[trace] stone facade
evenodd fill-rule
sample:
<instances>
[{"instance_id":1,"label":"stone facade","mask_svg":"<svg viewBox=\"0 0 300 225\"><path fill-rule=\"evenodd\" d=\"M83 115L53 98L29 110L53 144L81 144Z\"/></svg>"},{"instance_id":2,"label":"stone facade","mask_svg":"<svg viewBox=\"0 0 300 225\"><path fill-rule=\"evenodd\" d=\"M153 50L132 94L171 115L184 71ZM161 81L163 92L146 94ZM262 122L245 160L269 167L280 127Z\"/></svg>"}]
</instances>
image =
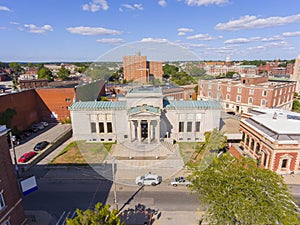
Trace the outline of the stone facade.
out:
<instances>
[{"instance_id":1,"label":"stone facade","mask_svg":"<svg viewBox=\"0 0 300 225\"><path fill-rule=\"evenodd\" d=\"M215 128L219 128L221 107L219 103L215 101L185 101L169 100L163 97L162 91L160 87L140 87L135 88L128 92L124 98L120 98L119 101L111 102L97 101L99 102L74 102L70 108L73 131L74 137L78 140L105 142L117 141L119 143L129 142L152 143L158 143L164 138L170 138L177 141L204 141L204 132L209 131Z\"/></svg>"}]
</instances>

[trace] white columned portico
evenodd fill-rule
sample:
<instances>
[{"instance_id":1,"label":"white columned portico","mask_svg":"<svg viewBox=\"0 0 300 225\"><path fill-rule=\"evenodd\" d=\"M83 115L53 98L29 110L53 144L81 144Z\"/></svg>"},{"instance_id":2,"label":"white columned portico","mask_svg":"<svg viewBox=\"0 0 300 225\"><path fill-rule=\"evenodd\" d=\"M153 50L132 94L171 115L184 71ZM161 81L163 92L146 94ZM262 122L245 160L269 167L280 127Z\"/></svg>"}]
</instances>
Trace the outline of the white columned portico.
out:
<instances>
[{"instance_id":1,"label":"white columned portico","mask_svg":"<svg viewBox=\"0 0 300 225\"><path fill-rule=\"evenodd\" d=\"M141 142L141 120L137 120L137 136L138 142Z\"/></svg>"},{"instance_id":2,"label":"white columned portico","mask_svg":"<svg viewBox=\"0 0 300 225\"><path fill-rule=\"evenodd\" d=\"M157 142L161 141L160 140L160 120L158 120L160 119L156 120L156 129L155 134L156 132L155 136L156 135Z\"/></svg>"},{"instance_id":3,"label":"white columned portico","mask_svg":"<svg viewBox=\"0 0 300 225\"><path fill-rule=\"evenodd\" d=\"M151 124L151 120L147 120L147 124L148 134L148 143L152 142L151 141L151 129L150 128Z\"/></svg>"}]
</instances>

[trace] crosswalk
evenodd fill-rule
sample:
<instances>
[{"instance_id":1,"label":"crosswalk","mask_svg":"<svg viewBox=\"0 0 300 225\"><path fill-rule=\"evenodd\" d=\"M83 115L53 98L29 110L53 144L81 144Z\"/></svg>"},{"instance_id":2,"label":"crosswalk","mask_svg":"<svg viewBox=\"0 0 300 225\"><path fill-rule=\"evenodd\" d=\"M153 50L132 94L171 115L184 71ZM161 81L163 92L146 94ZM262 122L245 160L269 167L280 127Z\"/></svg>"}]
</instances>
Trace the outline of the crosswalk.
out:
<instances>
[{"instance_id":1,"label":"crosswalk","mask_svg":"<svg viewBox=\"0 0 300 225\"><path fill-rule=\"evenodd\" d=\"M73 219L76 215L76 210L73 210L69 211L63 211L58 220L56 223L56 225L65 225L66 223L67 218L69 219Z\"/></svg>"}]
</instances>

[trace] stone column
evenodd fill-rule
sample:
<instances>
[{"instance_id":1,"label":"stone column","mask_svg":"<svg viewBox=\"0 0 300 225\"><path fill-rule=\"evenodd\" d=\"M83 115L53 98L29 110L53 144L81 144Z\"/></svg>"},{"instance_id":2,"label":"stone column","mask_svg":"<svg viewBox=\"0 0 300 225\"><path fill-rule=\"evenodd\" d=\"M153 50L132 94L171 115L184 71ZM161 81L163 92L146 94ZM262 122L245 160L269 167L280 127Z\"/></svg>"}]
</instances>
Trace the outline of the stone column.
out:
<instances>
[{"instance_id":1,"label":"stone column","mask_svg":"<svg viewBox=\"0 0 300 225\"><path fill-rule=\"evenodd\" d=\"M141 120L137 120L137 127L138 125L137 130L137 136L138 142L141 142Z\"/></svg>"},{"instance_id":2,"label":"stone column","mask_svg":"<svg viewBox=\"0 0 300 225\"><path fill-rule=\"evenodd\" d=\"M133 121L129 120L129 139L131 143L133 140L132 127L132 125Z\"/></svg>"},{"instance_id":3,"label":"stone column","mask_svg":"<svg viewBox=\"0 0 300 225\"><path fill-rule=\"evenodd\" d=\"M155 134L156 137L155 137L157 140L158 143L160 140L160 120L155 121L157 122Z\"/></svg>"},{"instance_id":4,"label":"stone column","mask_svg":"<svg viewBox=\"0 0 300 225\"><path fill-rule=\"evenodd\" d=\"M148 132L148 143L152 142L151 141L151 128L150 130L151 126L150 128L151 124L151 120L147 120L147 124L148 128L147 126Z\"/></svg>"}]
</instances>

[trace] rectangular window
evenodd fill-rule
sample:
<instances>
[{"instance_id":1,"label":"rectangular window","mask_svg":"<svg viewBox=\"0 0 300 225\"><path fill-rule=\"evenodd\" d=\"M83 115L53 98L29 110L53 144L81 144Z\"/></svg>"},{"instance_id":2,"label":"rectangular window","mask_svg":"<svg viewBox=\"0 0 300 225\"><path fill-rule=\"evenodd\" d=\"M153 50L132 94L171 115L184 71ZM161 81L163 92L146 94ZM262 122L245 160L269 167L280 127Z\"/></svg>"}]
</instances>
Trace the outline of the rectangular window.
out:
<instances>
[{"instance_id":1,"label":"rectangular window","mask_svg":"<svg viewBox=\"0 0 300 225\"><path fill-rule=\"evenodd\" d=\"M230 100L230 95L228 93L226 96L227 101L228 100Z\"/></svg>"},{"instance_id":2,"label":"rectangular window","mask_svg":"<svg viewBox=\"0 0 300 225\"><path fill-rule=\"evenodd\" d=\"M241 96L239 95L237 95L236 101L239 102L241 102Z\"/></svg>"},{"instance_id":3,"label":"rectangular window","mask_svg":"<svg viewBox=\"0 0 300 225\"><path fill-rule=\"evenodd\" d=\"M97 123L93 122L89 125L91 125L91 133L96 133L96 124Z\"/></svg>"},{"instance_id":4,"label":"rectangular window","mask_svg":"<svg viewBox=\"0 0 300 225\"><path fill-rule=\"evenodd\" d=\"M238 89L238 93L242 93L242 88L240 86Z\"/></svg>"},{"instance_id":5,"label":"rectangular window","mask_svg":"<svg viewBox=\"0 0 300 225\"><path fill-rule=\"evenodd\" d=\"M0 193L0 211L5 207L5 203L3 193Z\"/></svg>"},{"instance_id":6,"label":"rectangular window","mask_svg":"<svg viewBox=\"0 0 300 225\"><path fill-rule=\"evenodd\" d=\"M184 132L184 122L179 122L179 132Z\"/></svg>"},{"instance_id":7,"label":"rectangular window","mask_svg":"<svg viewBox=\"0 0 300 225\"><path fill-rule=\"evenodd\" d=\"M250 89L249 94L254 94L254 89Z\"/></svg>"},{"instance_id":8,"label":"rectangular window","mask_svg":"<svg viewBox=\"0 0 300 225\"><path fill-rule=\"evenodd\" d=\"M192 122L187 122L187 132L192 132Z\"/></svg>"},{"instance_id":9,"label":"rectangular window","mask_svg":"<svg viewBox=\"0 0 300 225\"><path fill-rule=\"evenodd\" d=\"M71 102L71 99L70 98L66 98L65 102L66 101L67 102Z\"/></svg>"},{"instance_id":10,"label":"rectangular window","mask_svg":"<svg viewBox=\"0 0 300 225\"><path fill-rule=\"evenodd\" d=\"M263 96L267 96L267 91L265 89L262 94Z\"/></svg>"},{"instance_id":11,"label":"rectangular window","mask_svg":"<svg viewBox=\"0 0 300 225\"><path fill-rule=\"evenodd\" d=\"M195 125L195 130L196 132L200 132L200 122L196 122Z\"/></svg>"},{"instance_id":12,"label":"rectangular window","mask_svg":"<svg viewBox=\"0 0 300 225\"><path fill-rule=\"evenodd\" d=\"M107 122L107 131L108 133L112 133L112 123L111 122Z\"/></svg>"},{"instance_id":13,"label":"rectangular window","mask_svg":"<svg viewBox=\"0 0 300 225\"><path fill-rule=\"evenodd\" d=\"M282 161L281 168L286 168L287 166L287 159L283 159Z\"/></svg>"},{"instance_id":14,"label":"rectangular window","mask_svg":"<svg viewBox=\"0 0 300 225\"><path fill-rule=\"evenodd\" d=\"M251 97L248 98L248 103L251 104L253 103L253 98Z\"/></svg>"},{"instance_id":15,"label":"rectangular window","mask_svg":"<svg viewBox=\"0 0 300 225\"><path fill-rule=\"evenodd\" d=\"M103 122L99 122L99 133L104 133L104 123Z\"/></svg>"},{"instance_id":16,"label":"rectangular window","mask_svg":"<svg viewBox=\"0 0 300 225\"><path fill-rule=\"evenodd\" d=\"M229 86L227 86L227 91L230 92L231 91L231 87Z\"/></svg>"}]
</instances>

